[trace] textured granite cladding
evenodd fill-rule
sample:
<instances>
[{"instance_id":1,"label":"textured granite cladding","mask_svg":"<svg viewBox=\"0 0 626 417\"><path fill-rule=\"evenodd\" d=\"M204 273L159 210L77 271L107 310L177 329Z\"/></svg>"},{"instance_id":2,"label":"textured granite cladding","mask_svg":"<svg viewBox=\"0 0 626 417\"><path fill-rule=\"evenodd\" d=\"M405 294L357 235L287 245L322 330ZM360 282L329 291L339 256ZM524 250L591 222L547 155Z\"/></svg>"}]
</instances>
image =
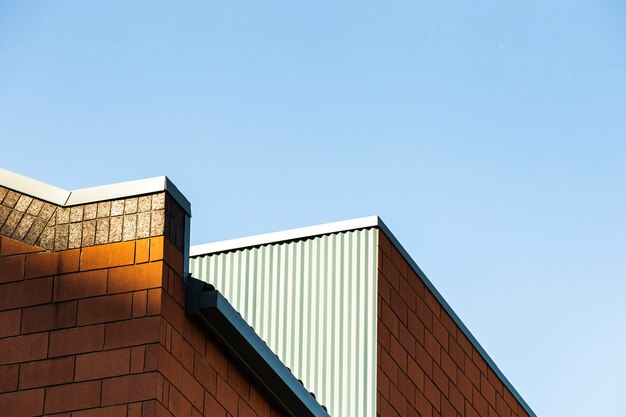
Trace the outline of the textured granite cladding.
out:
<instances>
[{"instance_id":1,"label":"textured granite cladding","mask_svg":"<svg viewBox=\"0 0 626 417\"><path fill-rule=\"evenodd\" d=\"M0 187L0 235L43 248L50 251L58 251L159 236L165 236L182 252L184 245L185 223L185 213L178 203L165 192L65 207L46 202L4 187Z\"/></svg>"}]
</instances>

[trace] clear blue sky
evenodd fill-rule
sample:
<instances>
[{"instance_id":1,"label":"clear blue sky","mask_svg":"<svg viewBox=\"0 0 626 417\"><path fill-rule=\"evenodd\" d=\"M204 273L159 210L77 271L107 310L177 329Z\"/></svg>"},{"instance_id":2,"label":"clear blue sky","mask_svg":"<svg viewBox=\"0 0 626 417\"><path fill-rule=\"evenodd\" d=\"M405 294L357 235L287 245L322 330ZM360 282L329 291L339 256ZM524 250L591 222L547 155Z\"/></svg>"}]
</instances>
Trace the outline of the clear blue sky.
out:
<instances>
[{"instance_id":1,"label":"clear blue sky","mask_svg":"<svg viewBox=\"0 0 626 417\"><path fill-rule=\"evenodd\" d=\"M280 2L44 1L0 1L0 164L4 168L70 189L167 174L193 203L193 244L379 213L539 416L622 417L626 414L624 395L626 320L626 5L623 1L331 2Z\"/></svg>"}]
</instances>

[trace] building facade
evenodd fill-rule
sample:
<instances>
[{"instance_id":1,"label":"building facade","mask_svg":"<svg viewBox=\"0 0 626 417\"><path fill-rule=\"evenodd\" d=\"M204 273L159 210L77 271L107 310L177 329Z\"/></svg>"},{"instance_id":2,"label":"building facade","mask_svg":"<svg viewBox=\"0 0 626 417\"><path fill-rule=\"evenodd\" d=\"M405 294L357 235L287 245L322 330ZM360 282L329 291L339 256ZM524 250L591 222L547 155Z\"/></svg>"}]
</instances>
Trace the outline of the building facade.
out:
<instances>
[{"instance_id":1,"label":"building facade","mask_svg":"<svg viewBox=\"0 0 626 417\"><path fill-rule=\"evenodd\" d=\"M535 415L378 217L373 217L199 246L189 248L191 206L181 192L165 177L68 192L0 169L0 417L62 416L66 417L209 416L237 417L302 416L364 417L429 416L531 416Z\"/></svg>"}]
</instances>

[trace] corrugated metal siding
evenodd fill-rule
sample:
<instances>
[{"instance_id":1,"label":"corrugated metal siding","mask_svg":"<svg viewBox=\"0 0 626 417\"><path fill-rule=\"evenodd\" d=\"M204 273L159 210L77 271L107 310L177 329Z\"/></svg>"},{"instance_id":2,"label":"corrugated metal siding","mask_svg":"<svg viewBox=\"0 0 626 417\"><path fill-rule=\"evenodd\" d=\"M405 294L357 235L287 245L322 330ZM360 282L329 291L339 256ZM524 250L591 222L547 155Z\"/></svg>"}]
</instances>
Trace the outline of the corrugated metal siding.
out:
<instances>
[{"instance_id":1,"label":"corrugated metal siding","mask_svg":"<svg viewBox=\"0 0 626 417\"><path fill-rule=\"evenodd\" d=\"M195 257L191 259L191 269L193 276L213 284L230 302L268 345L328 410L331 417L376 417L376 402L377 247L378 229L371 228L321 236L300 240Z\"/></svg>"}]
</instances>

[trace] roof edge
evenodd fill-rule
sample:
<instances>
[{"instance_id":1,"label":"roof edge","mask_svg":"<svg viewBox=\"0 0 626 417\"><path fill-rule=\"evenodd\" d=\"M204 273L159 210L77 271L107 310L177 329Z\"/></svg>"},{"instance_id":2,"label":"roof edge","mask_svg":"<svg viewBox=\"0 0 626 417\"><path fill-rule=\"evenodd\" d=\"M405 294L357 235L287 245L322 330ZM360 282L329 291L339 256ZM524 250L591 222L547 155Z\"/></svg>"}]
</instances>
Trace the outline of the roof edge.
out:
<instances>
[{"instance_id":1,"label":"roof edge","mask_svg":"<svg viewBox=\"0 0 626 417\"><path fill-rule=\"evenodd\" d=\"M535 413L518 392L502 372L482 346L455 312L405 249L384 222L379 218L379 228L388 237L391 242L402 255L426 286L464 334L495 373L510 392L529 415L531 417L537 417Z\"/></svg>"},{"instance_id":2,"label":"roof edge","mask_svg":"<svg viewBox=\"0 0 626 417\"><path fill-rule=\"evenodd\" d=\"M191 204L172 182L165 176L136 180L68 191L28 177L0 168L0 185L42 200L64 207L129 197L166 191L170 194L189 216L191 216Z\"/></svg>"},{"instance_id":3,"label":"roof edge","mask_svg":"<svg viewBox=\"0 0 626 417\"><path fill-rule=\"evenodd\" d=\"M532 417L537 417L534 412L498 367L482 346L424 273L391 231L378 215L353 219L282 231L257 235L193 246L190 249L190 257L200 256L257 246L307 238L333 233L338 233L377 226L386 235L434 296L491 368L528 414Z\"/></svg>"},{"instance_id":4,"label":"roof edge","mask_svg":"<svg viewBox=\"0 0 626 417\"><path fill-rule=\"evenodd\" d=\"M2 168L0 168L0 185L5 187L60 206L64 206L67 202L70 196L71 192L25 176L24 176Z\"/></svg>"},{"instance_id":5,"label":"roof edge","mask_svg":"<svg viewBox=\"0 0 626 417\"><path fill-rule=\"evenodd\" d=\"M336 233L378 226L381 219L376 215L348 220L328 223L318 225L299 228L233 239L192 246L190 249L190 257L199 256L239 249L306 238L333 233Z\"/></svg>"}]
</instances>

